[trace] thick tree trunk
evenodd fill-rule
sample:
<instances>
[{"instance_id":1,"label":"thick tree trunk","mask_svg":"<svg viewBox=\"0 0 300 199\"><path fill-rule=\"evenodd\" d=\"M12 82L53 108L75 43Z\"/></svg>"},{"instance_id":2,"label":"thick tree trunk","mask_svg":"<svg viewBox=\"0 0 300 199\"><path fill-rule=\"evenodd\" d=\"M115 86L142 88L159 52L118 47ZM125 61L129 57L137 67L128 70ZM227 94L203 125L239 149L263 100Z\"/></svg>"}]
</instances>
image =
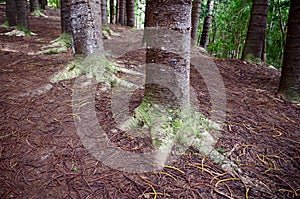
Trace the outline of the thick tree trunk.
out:
<instances>
[{"instance_id":1,"label":"thick tree trunk","mask_svg":"<svg viewBox=\"0 0 300 199\"><path fill-rule=\"evenodd\" d=\"M16 14L16 1L14 0L6 0L6 16L8 23L9 26L13 26L17 25Z\"/></svg>"},{"instance_id":2,"label":"thick tree trunk","mask_svg":"<svg viewBox=\"0 0 300 199\"><path fill-rule=\"evenodd\" d=\"M127 13L126 11L127 15L127 26L132 27L134 27L135 23L135 19L134 4L134 0L126 0L126 9Z\"/></svg>"},{"instance_id":3,"label":"thick tree trunk","mask_svg":"<svg viewBox=\"0 0 300 199\"><path fill-rule=\"evenodd\" d=\"M266 35L267 18L268 10L268 6L269 0L253 0L251 15L245 44L244 49L242 56L242 60L247 58L247 56L252 56L261 60L263 60L264 52L264 43Z\"/></svg>"},{"instance_id":4,"label":"thick tree trunk","mask_svg":"<svg viewBox=\"0 0 300 199\"><path fill-rule=\"evenodd\" d=\"M192 13L191 24L192 22L191 37L191 45L194 46L196 45L197 35L198 28L200 16L202 0L193 0Z\"/></svg>"},{"instance_id":5,"label":"thick tree trunk","mask_svg":"<svg viewBox=\"0 0 300 199\"><path fill-rule=\"evenodd\" d=\"M110 0L110 23L113 24L115 23L115 19L114 4L114 0Z\"/></svg>"},{"instance_id":6,"label":"thick tree trunk","mask_svg":"<svg viewBox=\"0 0 300 199\"><path fill-rule=\"evenodd\" d=\"M47 2L47 0L39 0L39 4L41 9L46 10Z\"/></svg>"},{"instance_id":7,"label":"thick tree trunk","mask_svg":"<svg viewBox=\"0 0 300 199\"><path fill-rule=\"evenodd\" d=\"M26 0L25 0L16 0L17 10L17 24L23 28L27 30L29 29L28 20L27 2Z\"/></svg>"},{"instance_id":8,"label":"thick tree trunk","mask_svg":"<svg viewBox=\"0 0 300 199\"><path fill-rule=\"evenodd\" d=\"M61 0L61 23L62 33L71 33L72 31L71 25L70 8L70 0Z\"/></svg>"},{"instance_id":9,"label":"thick tree trunk","mask_svg":"<svg viewBox=\"0 0 300 199\"><path fill-rule=\"evenodd\" d=\"M291 0L289 17L288 22L288 29L286 42L284 51L283 60L282 70L279 89L279 93L286 97L288 99L296 101L300 103L300 45L300 23L299 19L300 19L300 0Z\"/></svg>"},{"instance_id":10,"label":"thick tree trunk","mask_svg":"<svg viewBox=\"0 0 300 199\"><path fill-rule=\"evenodd\" d=\"M101 0L101 6L102 22L102 26L108 26L108 19L107 4L107 0Z\"/></svg>"},{"instance_id":11,"label":"thick tree trunk","mask_svg":"<svg viewBox=\"0 0 300 199\"><path fill-rule=\"evenodd\" d=\"M118 18L119 16L118 20L118 23L122 25L125 25L125 7L126 1L124 0L119 0L119 4L118 11L119 11L118 14L119 12Z\"/></svg>"},{"instance_id":12,"label":"thick tree trunk","mask_svg":"<svg viewBox=\"0 0 300 199\"><path fill-rule=\"evenodd\" d=\"M208 16L206 16L204 20L202 33L201 35L200 46L201 46L206 49L206 48L208 44L209 38L209 34L211 23L213 11L214 4L214 0L208 0L207 5L207 11Z\"/></svg>"},{"instance_id":13,"label":"thick tree trunk","mask_svg":"<svg viewBox=\"0 0 300 199\"><path fill-rule=\"evenodd\" d=\"M192 0L185 0L179 1L167 0L163 1L157 0L148 0L146 6L147 13L146 18L146 43L147 47L146 56L146 72L145 99L154 104L161 104L165 106L177 107L182 106L189 105L190 57L190 39L191 17L191 12Z\"/></svg>"},{"instance_id":14,"label":"thick tree trunk","mask_svg":"<svg viewBox=\"0 0 300 199\"><path fill-rule=\"evenodd\" d=\"M71 0L71 23L72 29L73 43L75 54L79 54L85 56L89 56L95 54L102 54L103 52L102 32L101 29L102 28L101 21L101 4L100 0Z\"/></svg>"},{"instance_id":15,"label":"thick tree trunk","mask_svg":"<svg viewBox=\"0 0 300 199\"><path fill-rule=\"evenodd\" d=\"M39 1L37 0L30 0L30 11L31 13L35 11L40 9L39 5Z\"/></svg>"}]
</instances>

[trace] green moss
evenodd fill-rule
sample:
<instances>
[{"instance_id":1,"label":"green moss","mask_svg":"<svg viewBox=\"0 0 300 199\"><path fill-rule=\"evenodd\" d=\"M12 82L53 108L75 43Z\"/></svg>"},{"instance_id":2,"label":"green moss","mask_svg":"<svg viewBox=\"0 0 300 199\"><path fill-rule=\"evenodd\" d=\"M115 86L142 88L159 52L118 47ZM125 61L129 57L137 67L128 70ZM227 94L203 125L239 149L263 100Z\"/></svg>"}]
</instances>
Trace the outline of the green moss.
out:
<instances>
[{"instance_id":1,"label":"green moss","mask_svg":"<svg viewBox=\"0 0 300 199\"><path fill-rule=\"evenodd\" d=\"M263 63L261 59L257 57L256 57L253 55L252 54L248 54L247 56L246 54L245 60L248 61L253 64L258 65L262 65Z\"/></svg>"},{"instance_id":2,"label":"green moss","mask_svg":"<svg viewBox=\"0 0 300 199\"><path fill-rule=\"evenodd\" d=\"M31 13L32 15L40 17L40 16L44 16L44 15L40 9L36 9L38 10L35 10Z\"/></svg>"},{"instance_id":3,"label":"green moss","mask_svg":"<svg viewBox=\"0 0 300 199\"><path fill-rule=\"evenodd\" d=\"M4 24L1 25L2 28L9 28L10 27L8 21L5 21Z\"/></svg>"}]
</instances>

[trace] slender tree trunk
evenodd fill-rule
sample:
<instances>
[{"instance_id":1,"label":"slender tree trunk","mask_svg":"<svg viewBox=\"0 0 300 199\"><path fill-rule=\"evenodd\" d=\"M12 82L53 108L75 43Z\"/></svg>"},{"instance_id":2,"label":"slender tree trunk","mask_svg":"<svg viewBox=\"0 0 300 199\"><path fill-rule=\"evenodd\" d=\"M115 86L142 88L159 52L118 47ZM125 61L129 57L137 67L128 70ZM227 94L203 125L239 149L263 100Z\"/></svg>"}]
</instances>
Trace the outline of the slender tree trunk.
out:
<instances>
[{"instance_id":1,"label":"slender tree trunk","mask_svg":"<svg viewBox=\"0 0 300 199\"><path fill-rule=\"evenodd\" d=\"M190 58L190 42L191 14L192 0L185 0L179 1L167 0L163 1L157 0L148 0L146 6L147 13L146 18L146 43L147 47L146 56L146 74L145 97L146 100L154 104L161 104L165 106L177 107L187 105L189 104Z\"/></svg>"},{"instance_id":2,"label":"slender tree trunk","mask_svg":"<svg viewBox=\"0 0 300 199\"><path fill-rule=\"evenodd\" d=\"M27 2L26 0L25 0L16 0L17 10L17 24L23 28L27 30L29 29L28 20Z\"/></svg>"},{"instance_id":3,"label":"slender tree trunk","mask_svg":"<svg viewBox=\"0 0 300 199\"><path fill-rule=\"evenodd\" d=\"M135 19L134 4L134 0L126 0L126 9L127 13L126 11L127 15L127 26L132 27L134 27L135 23Z\"/></svg>"},{"instance_id":4,"label":"slender tree trunk","mask_svg":"<svg viewBox=\"0 0 300 199\"><path fill-rule=\"evenodd\" d=\"M196 45L197 35L198 28L200 16L202 0L193 0L192 13L191 24L192 22L191 37L191 45L194 46Z\"/></svg>"},{"instance_id":5,"label":"slender tree trunk","mask_svg":"<svg viewBox=\"0 0 300 199\"><path fill-rule=\"evenodd\" d=\"M6 0L6 16L8 23L9 26L13 26L17 25L16 14L16 1L14 0Z\"/></svg>"},{"instance_id":6,"label":"slender tree trunk","mask_svg":"<svg viewBox=\"0 0 300 199\"><path fill-rule=\"evenodd\" d=\"M119 0L119 8L118 6L119 10L119 18L118 20L119 24L124 25L125 25L125 0Z\"/></svg>"},{"instance_id":7,"label":"slender tree trunk","mask_svg":"<svg viewBox=\"0 0 300 199\"><path fill-rule=\"evenodd\" d=\"M71 25L70 10L70 0L62 0L60 1L61 5L61 25L62 33L71 33L72 31Z\"/></svg>"},{"instance_id":8,"label":"slender tree trunk","mask_svg":"<svg viewBox=\"0 0 300 199\"><path fill-rule=\"evenodd\" d=\"M283 58L283 62L281 76L279 89L279 93L286 97L288 99L296 101L300 104L300 45L300 20L299 22L300 16L300 0L291 0L289 17L288 22L288 29L286 42L284 52Z\"/></svg>"},{"instance_id":9,"label":"slender tree trunk","mask_svg":"<svg viewBox=\"0 0 300 199\"><path fill-rule=\"evenodd\" d=\"M39 5L39 1L37 0L30 0L30 11L31 13L35 11L40 9Z\"/></svg>"},{"instance_id":10,"label":"slender tree trunk","mask_svg":"<svg viewBox=\"0 0 300 199\"><path fill-rule=\"evenodd\" d=\"M204 18L203 28L201 36L200 45L201 46L206 49L206 48L208 44L209 38L209 34L210 28L212 17L214 4L214 0L208 0L207 5L208 16Z\"/></svg>"},{"instance_id":11,"label":"slender tree trunk","mask_svg":"<svg viewBox=\"0 0 300 199\"><path fill-rule=\"evenodd\" d=\"M119 5L120 1L118 0L116 0L116 8L115 19L115 23L118 24L119 24Z\"/></svg>"},{"instance_id":12,"label":"slender tree trunk","mask_svg":"<svg viewBox=\"0 0 300 199\"><path fill-rule=\"evenodd\" d=\"M114 4L114 0L110 0L110 23L113 24L115 23L115 19Z\"/></svg>"},{"instance_id":13,"label":"slender tree trunk","mask_svg":"<svg viewBox=\"0 0 300 199\"><path fill-rule=\"evenodd\" d=\"M89 56L98 53L102 54L103 52L102 32L101 29L102 28L101 21L101 4L100 0L71 0L71 23L72 29L73 43L75 54L79 54L85 56Z\"/></svg>"},{"instance_id":14,"label":"slender tree trunk","mask_svg":"<svg viewBox=\"0 0 300 199\"><path fill-rule=\"evenodd\" d=\"M41 9L46 10L47 2L47 0L39 0L39 4Z\"/></svg>"},{"instance_id":15,"label":"slender tree trunk","mask_svg":"<svg viewBox=\"0 0 300 199\"><path fill-rule=\"evenodd\" d=\"M267 20L268 8L269 0L253 0L251 15L245 44L244 49L242 56L242 59L246 59L247 56L253 56L261 60L263 60L264 54L264 45L266 34Z\"/></svg>"},{"instance_id":16,"label":"slender tree trunk","mask_svg":"<svg viewBox=\"0 0 300 199\"><path fill-rule=\"evenodd\" d=\"M108 26L108 19L107 4L107 0L101 0L101 6L102 22L102 26Z\"/></svg>"}]
</instances>

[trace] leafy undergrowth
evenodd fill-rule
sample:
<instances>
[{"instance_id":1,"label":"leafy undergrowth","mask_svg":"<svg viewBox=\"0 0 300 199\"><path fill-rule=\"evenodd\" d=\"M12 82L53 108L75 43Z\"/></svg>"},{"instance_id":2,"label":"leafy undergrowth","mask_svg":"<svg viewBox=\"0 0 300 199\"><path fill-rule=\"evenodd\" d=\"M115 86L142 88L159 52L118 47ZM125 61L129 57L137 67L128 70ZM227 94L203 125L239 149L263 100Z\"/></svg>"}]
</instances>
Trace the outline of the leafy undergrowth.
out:
<instances>
[{"instance_id":1,"label":"leafy undergrowth","mask_svg":"<svg viewBox=\"0 0 300 199\"><path fill-rule=\"evenodd\" d=\"M77 117L72 111L73 80L67 80L56 83L50 83L50 79L73 59L70 52L55 54L35 54L60 35L58 12L54 10L48 10L49 19L30 16L30 29L38 35L33 37L12 37L0 35L1 48L0 53L1 112L0 151L0 198L201 198L296 198L300 193L300 159L299 155L300 147L299 133L300 107L276 95L280 72L274 69L252 65L239 60L227 60L215 59L215 63L219 70L225 84L227 101L226 112L226 120L215 148L230 160L234 162L242 169L244 178L231 175L191 146L180 158L166 166L162 171L132 174L110 168L95 159L82 144L76 132L74 121ZM125 150L139 152L151 151L151 139L147 137L134 137L118 129L114 114L111 108L113 91L103 89L103 85L99 84L96 89L95 108L98 120L111 142ZM132 50L124 40L132 39L131 44L138 44L142 36L141 32L117 26L110 27L119 35L105 41L105 45L110 51L115 62L127 69L137 68L145 63L145 51L142 46L135 45ZM191 71L191 84L198 101L197 105L199 112L208 117L212 114L210 96L204 80L193 65ZM129 101L129 113L133 113L134 108L138 107L143 98L143 88L133 91ZM4 6L0 4L0 24L4 23ZM37 90L44 90L35 95L27 94ZM1 28L0 32L5 33L6 29Z\"/></svg>"}]
</instances>

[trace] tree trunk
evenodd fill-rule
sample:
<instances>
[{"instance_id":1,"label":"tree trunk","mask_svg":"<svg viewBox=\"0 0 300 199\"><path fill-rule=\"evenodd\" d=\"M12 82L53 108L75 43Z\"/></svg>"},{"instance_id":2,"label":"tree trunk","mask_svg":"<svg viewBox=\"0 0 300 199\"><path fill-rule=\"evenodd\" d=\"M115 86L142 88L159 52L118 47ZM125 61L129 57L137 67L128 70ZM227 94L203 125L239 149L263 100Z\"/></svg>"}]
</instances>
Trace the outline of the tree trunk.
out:
<instances>
[{"instance_id":1,"label":"tree trunk","mask_svg":"<svg viewBox=\"0 0 300 199\"><path fill-rule=\"evenodd\" d=\"M119 24L119 0L116 0L116 8L115 19L115 23L118 24Z\"/></svg>"},{"instance_id":2,"label":"tree trunk","mask_svg":"<svg viewBox=\"0 0 300 199\"><path fill-rule=\"evenodd\" d=\"M110 23L113 24L115 23L114 19L115 21L115 17L114 14L115 16L114 7L114 0L110 0Z\"/></svg>"},{"instance_id":3,"label":"tree trunk","mask_svg":"<svg viewBox=\"0 0 300 199\"><path fill-rule=\"evenodd\" d=\"M214 0L208 0L207 5L207 11L208 16L206 16L204 20L202 33L201 35L200 46L201 46L206 49L206 48L208 44L209 38L209 34L211 22L213 11L214 4Z\"/></svg>"},{"instance_id":4,"label":"tree trunk","mask_svg":"<svg viewBox=\"0 0 300 199\"><path fill-rule=\"evenodd\" d=\"M269 0L253 0L251 15L245 44L244 49L242 56L242 60L247 58L247 56L252 56L261 60L263 60L264 52L264 43L266 35L268 7Z\"/></svg>"},{"instance_id":5,"label":"tree trunk","mask_svg":"<svg viewBox=\"0 0 300 199\"><path fill-rule=\"evenodd\" d=\"M39 1L37 0L30 0L30 11L31 13L35 11L40 9L39 5Z\"/></svg>"},{"instance_id":6,"label":"tree trunk","mask_svg":"<svg viewBox=\"0 0 300 199\"><path fill-rule=\"evenodd\" d=\"M101 6L102 22L102 26L108 26L108 19L107 4L107 0L101 0Z\"/></svg>"},{"instance_id":7,"label":"tree trunk","mask_svg":"<svg viewBox=\"0 0 300 199\"><path fill-rule=\"evenodd\" d=\"M126 11L127 15L127 26L132 27L134 27L135 23L135 19L134 4L134 0L126 0L126 9L127 13Z\"/></svg>"},{"instance_id":8,"label":"tree trunk","mask_svg":"<svg viewBox=\"0 0 300 199\"><path fill-rule=\"evenodd\" d=\"M46 10L47 2L47 0L39 0L39 4L41 9Z\"/></svg>"},{"instance_id":9,"label":"tree trunk","mask_svg":"<svg viewBox=\"0 0 300 199\"><path fill-rule=\"evenodd\" d=\"M16 1L14 0L6 0L6 16L8 23L9 26L15 26L17 25L16 14Z\"/></svg>"},{"instance_id":10,"label":"tree trunk","mask_svg":"<svg viewBox=\"0 0 300 199\"><path fill-rule=\"evenodd\" d=\"M202 0L193 0L192 13L191 24L192 22L191 37L191 45L194 46L196 45L197 35L198 28L200 16Z\"/></svg>"},{"instance_id":11,"label":"tree trunk","mask_svg":"<svg viewBox=\"0 0 300 199\"><path fill-rule=\"evenodd\" d=\"M125 24L125 0L119 0L119 8L118 6L119 10L118 8L119 12L119 16L118 23L124 26Z\"/></svg>"},{"instance_id":12,"label":"tree trunk","mask_svg":"<svg viewBox=\"0 0 300 199\"><path fill-rule=\"evenodd\" d=\"M101 21L101 4L100 0L71 0L71 23L72 29L73 43L75 54L79 54L86 57L95 54L102 54L103 52L102 32L101 29L102 28Z\"/></svg>"},{"instance_id":13,"label":"tree trunk","mask_svg":"<svg viewBox=\"0 0 300 199\"><path fill-rule=\"evenodd\" d=\"M21 27L27 30L29 29L28 20L27 2L26 0L25 0L16 0L17 10L17 24Z\"/></svg>"},{"instance_id":14,"label":"tree trunk","mask_svg":"<svg viewBox=\"0 0 300 199\"><path fill-rule=\"evenodd\" d=\"M163 1L157 0L148 0L146 6L147 13L146 18L146 44L147 48L146 55L146 70L145 99L151 103L156 104L161 104L165 106L177 107L189 105L190 58L190 40L191 12L192 0L185 0L179 1L167 0Z\"/></svg>"},{"instance_id":15,"label":"tree trunk","mask_svg":"<svg viewBox=\"0 0 300 199\"><path fill-rule=\"evenodd\" d=\"M71 33L72 31L71 25L70 10L70 0L61 0L61 23L62 33Z\"/></svg>"},{"instance_id":16,"label":"tree trunk","mask_svg":"<svg viewBox=\"0 0 300 199\"><path fill-rule=\"evenodd\" d=\"M284 52L283 58L283 62L281 76L279 89L279 93L288 99L295 101L300 103L300 45L300 20L299 22L300 16L300 0L291 0L289 17L288 22L288 29L286 42Z\"/></svg>"}]
</instances>

